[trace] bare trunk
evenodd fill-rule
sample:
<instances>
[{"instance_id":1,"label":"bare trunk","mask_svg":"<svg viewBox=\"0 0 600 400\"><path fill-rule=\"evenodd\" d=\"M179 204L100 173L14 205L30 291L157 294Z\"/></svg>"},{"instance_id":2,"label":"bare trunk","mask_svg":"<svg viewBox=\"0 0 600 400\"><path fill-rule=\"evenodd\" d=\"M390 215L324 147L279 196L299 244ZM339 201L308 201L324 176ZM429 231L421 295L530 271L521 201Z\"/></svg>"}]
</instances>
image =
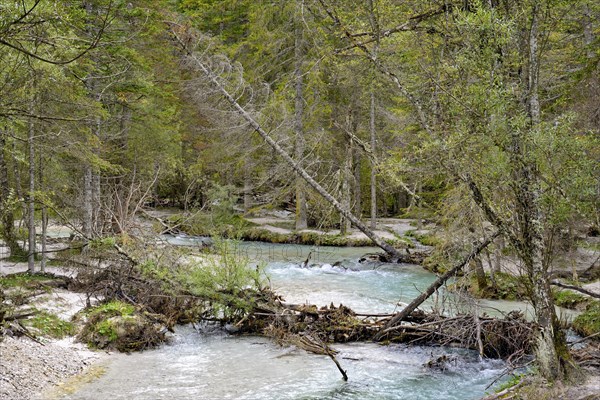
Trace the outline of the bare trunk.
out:
<instances>
[{"instance_id":1,"label":"bare trunk","mask_svg":"<svg viewBox=\"0 0 600 400\"><path fill-rule=\"evenodd\" d=\"M353 156L354 170L354 176L353 183L354 181L353 190L353 195L354 199L353 203L354 213L356 215L360 218L362 217L362 201L361 178L361 155L359 149L355 148Z\"/></svg>"},{"instance_id":2,"label":"bare trunk","mask_svg":"<svg viewBox=\"0 0 600 400\"><path fill-rule=\"evenodd\" d=\"M219 89L222 94L231 105L265 141L281 157L316 191L339 212L348 218L351 222L377 245L393 257L399 258L401 254L372 231L346 208L345 208L330 194L303 168L275 141L268 134L258 123L232 96L223 86L212 71L186 46L187 41L183 41L177 36L178 32L176 27L173 33L187 56L191 57L200 71L205 74L215 87Z\"/></svg>"},{"instance_id":3,"label":"bare trunk","mask_svg":"<svg viewBox=\"0 0 600 400\"><path fill-rule=\"evenodd\" d=\"M244 186L243 193L244 213L248 213L252 207L252 182L251 178L252 174L250 172L250 166L246 165L244 173Z\"/></svg>"},{"instance_id":4,"label":"bare trunk","mask_svg":"<svg viewBox=\"0 0 600 400\"><path fill-rule=\"evenodd\" d=\"M376 149L376 131L375 96L374 89L372 87L370 97L370 119L369 123L370 131L370 140L371 150L373 154L371 161L370 184L371 213L370 228L375 230L377 225L376 221L377 213L376 174L377 176L375 159Z\"/></svg>"},{"instance_id":5,"label":"bare trunk","mask_svg":"<svg viewBox=\"0 0 600 400\"><path fill-rule=\"evenodd\" d=\"M304 100L303 93L304 89L303 72L304 47L302 17L302 10L303 4L302 0L297 0L295 14L295 53L294 51L295 63L294 75L295 81L295 109L294 122L295 144L295 157L299 167L303 168L303 161L305 149L305 144L303 120L304 114ZM303 180L299 175L296 179L296 217L295 224L296 230L307 229L307 210L305 189L305 185Z\"/></svg>"},{"instance_id":6,"label":"bare trunk","mask_svg":"<svg viewBox=\"0 0 600 400\"><path fill-rule=\"evenodd\" d=\"M5 159L6 131L4 130L0 130L0 211L2 226L2 231L1 235L9 248L11 256L15 257L19 257L23 255L23 250L18 243L14 229L14 216L11 202L15 197L11 194L8 177L8 166Z\"/></svg>"},{"instance_id":7,"label":"bare trunk","mask_svg":"<svg viewBox=\"0 0 600 400\"><path fill-rule=\"evenodd\" d=\"M42 230L41 241L41 252L40 271L45 272L47 260L47 232L48 218L47 207L42 203L41 212L41 226ZM43 167L44 165L42 156L40 153L38 163L39 183L38 181L39 190L44 190Z\"/></svg>"},{"instance_id":8,"label":"bare trunk","mask_svg":"<svg viewBox=\"0 0 600 400\"><path fill-rule=\"evenodd\" d=\"M83 227L82 231L86 236L88 238L92 237L93 233L93 203L92 184L93 174L91 165L86 164L84 168L83 197Z\"/></svg>"},{"instance_id":9,"label":"bare trunk","mask_svg":"<svg viewBox=\"0 0 600 400\"><path fill-rule=\"evenodd\" d=\"M342 199L341 203L343 208L350 210L351 208L351 204L350 182L352 178L351 168L352 166L352 139L349 139L348 145L346 149L345 160L341 176L341 193ZM341 214L340 221L340 231L341 235L347 235L351 227L350 220L343 214Z\"/></svg>"},{"instance_id":10,"label":"bare trunk","mask_svg":"<svg viewBox=\"0 0 600 400\"><path fill-rule=\"evenodd\" d=\"M483 266L483 264L480 256L478 256L473 259L472 264L472 268L475 273L477 281L479 291L485 291L488 286L487 280Z\"/></svg>"},{"instance_id":11,"label":"bare trunk","mask_svg":"<svg viewBox=\"0 0 600 400\"><path fill-rule=\"evenodd\" d=\"M28 271L31 273L35 272L35 264L36 242L35 237L36 233L35 226L35 150L34 146L35 126L32 119L30 119L28 125L28 150L29 172L29 182L28 205ZM34 100L32 99L32 109Z\"/></svg>"}]
</instances>

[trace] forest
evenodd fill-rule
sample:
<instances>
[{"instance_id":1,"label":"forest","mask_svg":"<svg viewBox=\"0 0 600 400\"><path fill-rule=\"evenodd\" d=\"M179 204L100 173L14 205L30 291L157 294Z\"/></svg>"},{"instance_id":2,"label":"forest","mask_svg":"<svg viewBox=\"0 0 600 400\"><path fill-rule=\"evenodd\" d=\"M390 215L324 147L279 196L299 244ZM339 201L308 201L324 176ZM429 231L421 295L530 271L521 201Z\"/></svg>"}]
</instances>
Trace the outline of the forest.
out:
<instances>
[{"instance_id":1,"label":"forest","mask_svg":"<svg viewBox=\"0 0 600 400\"><path fill-rule=\"evenodd\" d=\"M15 296L15 283L36 291L49 282L87 295L86 309L77 336L80 341L128 352L157 346L178 324L217 321L231 333L259 334L332 359L346 381L344 362L329 344L352 342L455 344L521 368L545 382L583 383L586 372L600 378L600 3L590 0L167 0L145 1L99 0L21 0L0 2L0 327L0 338L19 334L35 338L26 321L36 312L21 308L29 295ZM342 305L286 303L275 289L263 265L251 266L232 248L250 242L319 247L374 246L381 252L364 256L359 263L419 264L432 275L402 310L360 312ZM526 300L533 310L531 319L509 313L504 318L473 314L424 313L420 306L442 292L464 292L472 299ZM120 314L129 339L114 340L100 330ZM184 249L156 241L163 237L201 240ZM579 309L573 325L567 324L554 306ZM570 345L567 328L575 330L587 347L579 350ZM540 398L506 389L490 398ZM297 264L307 269L318 251L304 252ZM55 275L53 267L81 268L76 276ZM412 226L399 232L400 222Z\"/></svg>"}]
</instances>

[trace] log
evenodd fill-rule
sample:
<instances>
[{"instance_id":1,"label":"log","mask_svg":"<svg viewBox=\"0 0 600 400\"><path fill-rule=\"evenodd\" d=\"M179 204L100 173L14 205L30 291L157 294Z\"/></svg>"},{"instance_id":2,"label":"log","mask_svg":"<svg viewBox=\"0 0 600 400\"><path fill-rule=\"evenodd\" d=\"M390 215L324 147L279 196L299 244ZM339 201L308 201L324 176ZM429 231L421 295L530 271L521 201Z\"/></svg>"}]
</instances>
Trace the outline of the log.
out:
<instances>
[{"instance_id":1,"label":"log","mask_svg":"<svg viewBox=\"0 0 600 400\"><path fill-rule=\"evenodd\" d=\"M420 295L415 299L401 311L388 321L388 322L373 338L374 340L379 341L400 322L408 316L438 289L451 277L453 276L466 265L493 241L496 237L500 235L501 231L496 231L494 234L481 242L455 266L441 276Z\"/></svg>"}]
</instances>

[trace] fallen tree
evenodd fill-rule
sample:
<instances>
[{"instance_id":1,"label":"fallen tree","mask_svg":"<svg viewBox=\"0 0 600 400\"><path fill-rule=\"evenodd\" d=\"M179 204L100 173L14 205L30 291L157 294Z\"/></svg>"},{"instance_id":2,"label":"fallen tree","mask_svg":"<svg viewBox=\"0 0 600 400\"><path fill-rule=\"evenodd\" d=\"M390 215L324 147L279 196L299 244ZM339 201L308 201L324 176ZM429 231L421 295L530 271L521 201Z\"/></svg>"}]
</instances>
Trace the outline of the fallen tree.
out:
<instances>
[{"instance_id":1,"label":"fallen tree","mask_svg":"<svg viewBox=\"0 0 600 400\"><path fill-rule=\"evenodd\" d=\"M245 109L238 102L228 91L208 65L196 52L192 45L196 40L193 33L186 27L174 23L170 23L171 32L173 37L183 53L193 65L193 68L205 75L208 79L237 112L261 137L291 168L342 215L349 220L358 229L371 239L375 245L381 248L387 253L396 259L400 258L401 254L392 246L387 243L368 227L346 207L345 207L324 188L266 132L252 115Z\"/></svg>"}]
</instances>

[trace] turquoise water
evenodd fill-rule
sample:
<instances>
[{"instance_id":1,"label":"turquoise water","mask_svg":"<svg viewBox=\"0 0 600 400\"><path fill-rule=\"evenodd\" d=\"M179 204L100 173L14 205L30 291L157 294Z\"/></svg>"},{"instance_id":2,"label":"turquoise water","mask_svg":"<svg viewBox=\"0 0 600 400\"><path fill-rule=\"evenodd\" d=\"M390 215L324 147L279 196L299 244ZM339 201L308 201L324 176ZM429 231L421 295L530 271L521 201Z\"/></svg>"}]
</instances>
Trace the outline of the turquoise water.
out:
<instances>
[{"instance_id":1,"label":"turquoise water","mask_svg":"<svg viewBox=\"0 0 600 400\"><path fill-rule=\"evenodd\" d=\"M501 373L505 363L497 360L480 360L474 352L457 349L398 345L383 346L371 343L358 343L333 346L340 352L337 357L350 378L345 383L329 357L315 355L293 348L283 348L264 338L228 336L219 331L199 332L187 325L178 329L171 343L155 350L129 355L119 355L112 359L105 375L63 399L140 399L293 399L297 400L320 399L475 399L484 395L486 386ZM378 249L352 248L316 248L308 246L276 245L251 243L242 245L234 251L246 252L253 262L265 262L272 287L289 302L319 304L342 303L359 312L388 313L396 310L398 301L409 302L434 280L435 276L416 266L384 264L360 264L357 259L363 254ZM428 369L424 363L446 354L451 360L444 371ZM310 251L313 266L308 268L301 266Z\"/></svg>"}]
</instances>

